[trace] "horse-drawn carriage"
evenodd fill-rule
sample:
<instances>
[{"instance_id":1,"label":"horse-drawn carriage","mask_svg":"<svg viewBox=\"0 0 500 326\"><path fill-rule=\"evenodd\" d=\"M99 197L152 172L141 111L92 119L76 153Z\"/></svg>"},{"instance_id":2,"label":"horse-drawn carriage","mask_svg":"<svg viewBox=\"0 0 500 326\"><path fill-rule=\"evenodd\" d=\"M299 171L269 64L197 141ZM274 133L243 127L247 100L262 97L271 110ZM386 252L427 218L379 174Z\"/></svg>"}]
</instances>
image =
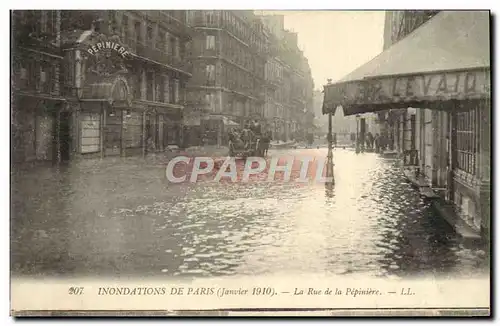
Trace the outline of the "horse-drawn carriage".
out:
<instances>
[{"instance_id":1,"label":"horse-drawn carriage","mask_svg":"<svg viewBox=\"0 0 500 326\"><path fill-rule=\"evenodd\" d=\"M257 138L253 141L248 141L250 142L243 143L243 147L242 145L236 142L229 141L229 155L235 157L239 156L243 158L250 157L263 156L263 150L260 145L260 139Z\"/></svg>"},{"instance_id":2,"label":"horse-drawn carriage","mask_svg":"<svg viewBox=\"0 0 500 326\"><path fill-rule=\"evenodd\" d=\"M229 156L246 158L249 157L263 157L265 152L265 139L264 141L261 133L257 133L249 129L245 129L240 132L233 131L230 133L229 142Z\"/></svg>"}]
</instances>

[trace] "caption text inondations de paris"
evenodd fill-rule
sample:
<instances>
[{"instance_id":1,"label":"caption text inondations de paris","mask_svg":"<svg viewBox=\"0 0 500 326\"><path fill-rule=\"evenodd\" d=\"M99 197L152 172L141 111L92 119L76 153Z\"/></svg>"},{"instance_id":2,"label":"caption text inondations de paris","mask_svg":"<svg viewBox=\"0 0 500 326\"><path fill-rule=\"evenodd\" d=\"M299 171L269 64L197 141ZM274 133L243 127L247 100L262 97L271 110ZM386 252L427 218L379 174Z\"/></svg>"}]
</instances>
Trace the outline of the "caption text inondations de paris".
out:
<instances>
[{"instance_id":1,"label":"caption text inondations de paris","mask_svg":"<svg viewBox=\"0 0 500 326\"><path fill-rule=\"evenodd\" d=\"M100 296L212 296L220 298L234 296L265 296L269 297L280 296L344 296L357 297L370 296L393 295L411 296L416 294L409 288L402 288L385 291L376 288L332 287L317 288L311 287L295 288L288 290L271 287L250 287L246 288L242 287L238 288L212 287L97 287L96 294ZM83 287L75 288L71 287L68 294L77 295L81 295L85 292Z\"/></svg>"}]
</instances>

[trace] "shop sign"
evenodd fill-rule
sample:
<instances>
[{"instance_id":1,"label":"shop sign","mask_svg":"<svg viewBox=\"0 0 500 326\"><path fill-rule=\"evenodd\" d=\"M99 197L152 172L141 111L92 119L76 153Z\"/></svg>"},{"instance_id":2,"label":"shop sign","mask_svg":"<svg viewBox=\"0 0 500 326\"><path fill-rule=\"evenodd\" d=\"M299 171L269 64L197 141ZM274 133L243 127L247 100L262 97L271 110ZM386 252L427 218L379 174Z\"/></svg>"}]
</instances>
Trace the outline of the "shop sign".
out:
<instances>
[{"instance_id":1,"label":"shop sign","mask_svg":"<svg viewBox=\"0 0 500 326\"><path fill-rule=\"evenodd\" d=\"M125 57L130 54L126 49L126 48L118 43L107 41L103 42L98 42L90 46L87 50L88 53L92 55L96 55L98 53L102 50L112 50L116 52L122 56L123 58L127 58Z\"/></svg>"},{"instance_id":2,"label":"shop sign","mask_svg":"<svg viewBox=\"0 0 500 326\"><path fill-rule=\"evenodd\" d=\"M126 74L128 71L125 64L125 60L132 55L127 49L125 45L122 45L118 36L111 36L109 37L103 34L97 34L92 36L92 40L87 43L85 48L86 56L86 64L85 62L86 72L94 76L85 76L86 79L95 76L99 78L103 76L109 76L121 74Z\"/></svg>"},{"instance_id":3,"label":"shop sign","mask_svg":"<svg viewBox=\"0 0 500 326\"><path fill-rule=\"evenodd\" d=\"M361 81L349 82L329 86L325 87L325 99L327 103L345 105L363 105L406 102L460 99L469 99L490 97L490 74L489 70L475 70L473 71L467 71L427 74L419 74L403 76L383 77L366 79Z\"/></svg>"}]
</instances>

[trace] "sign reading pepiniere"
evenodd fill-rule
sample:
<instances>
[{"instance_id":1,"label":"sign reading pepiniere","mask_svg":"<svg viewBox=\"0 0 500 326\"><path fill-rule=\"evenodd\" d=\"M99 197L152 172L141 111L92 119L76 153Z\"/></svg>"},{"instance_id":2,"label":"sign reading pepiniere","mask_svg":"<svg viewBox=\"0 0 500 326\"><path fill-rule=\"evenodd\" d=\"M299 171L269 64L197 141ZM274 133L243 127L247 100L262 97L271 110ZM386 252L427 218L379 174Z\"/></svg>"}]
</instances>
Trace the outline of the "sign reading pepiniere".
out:
<instances>
[{"instance_id":1,"label":"sign reading pepiniere","mask_svg":"<svg viewBox=\"0 0 500 326\"><path fill-rule=\"evenodd\" d=\"M87 50L88 54L95 55L100 51L104 49L108 49L113 50L117 52L125 59L126 55L130 54L122 45L118 44L119 43L104 41L106 42L99 42L94 45L90 46Z\"/></svg>"},{"instance_id":2,"label":"sign reading pepiniere","mask_svg":"<svg viewBox=\"0 0 500 326\"><path fill-rule=\"evenodd\" d=\"M365 105L388 104L422 101L475 99L490 97L490 71L486 69L477 70L436 73L416 74L412 75L379 77L330 85L325 87L325 102L330 109L340 105Z\"/></svg>"}]
</instances>

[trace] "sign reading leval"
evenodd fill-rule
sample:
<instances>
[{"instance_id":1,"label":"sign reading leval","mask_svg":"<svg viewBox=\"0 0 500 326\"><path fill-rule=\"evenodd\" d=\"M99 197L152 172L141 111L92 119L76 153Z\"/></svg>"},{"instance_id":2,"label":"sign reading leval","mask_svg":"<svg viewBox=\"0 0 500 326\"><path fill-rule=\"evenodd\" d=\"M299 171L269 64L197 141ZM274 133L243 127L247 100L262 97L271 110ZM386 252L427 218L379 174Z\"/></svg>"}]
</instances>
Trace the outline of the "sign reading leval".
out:
<instances>
[{"instance_id":1,"label":"sign reading leval","mask_svg":"<svg viewBox=\"0 0 500 326\"><path fill-rule=\"evenodd\" d=\"M373 78L350 82L329 85L325 87L325 101L329 104L328 107L333 108L339 105L367 105L386 104L406 102L460 99L473 99L490 97L490 70L478 70L441 73L422 74Z\"/></svg>"}]
</instances>

